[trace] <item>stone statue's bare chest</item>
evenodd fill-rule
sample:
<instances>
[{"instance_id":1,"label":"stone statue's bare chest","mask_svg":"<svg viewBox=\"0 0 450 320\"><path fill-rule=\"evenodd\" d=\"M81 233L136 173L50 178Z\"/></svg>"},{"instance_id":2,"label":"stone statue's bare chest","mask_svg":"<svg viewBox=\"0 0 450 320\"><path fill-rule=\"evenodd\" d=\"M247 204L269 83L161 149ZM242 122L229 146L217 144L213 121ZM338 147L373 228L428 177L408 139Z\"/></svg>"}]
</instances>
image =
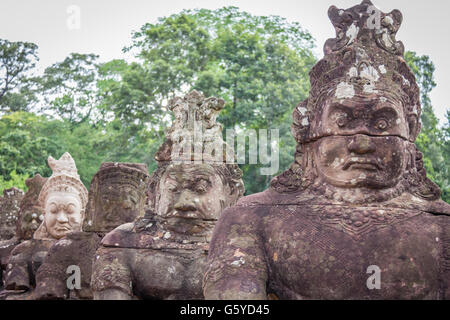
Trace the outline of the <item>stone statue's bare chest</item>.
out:
<instances>
[{"instance_id":1,"label":"stone statue's bare chest","mask_svg":"<svg viewBox=\"0 0 450 320\"><path fill-rule=\"evenodd\" d=\"M190 252L183 252L146 249L135 250L132 266L133 281L134 290L141 298L166 299L202 299L202 273L206 264L207 254L198 254Z\"/></svg>"},{"instance_id":2,"label":"stone statue's bare chest","mask_svg":"<svg viewBox=\"0 0 450 320\"><path fill-rule=\"evenodd\" d=\"M331 299L411 299L436 299L442 294L439 282L443 248L441 236L442 232L438 217L427 213L413 210L365 208L326 206L273 206L270 215L264 218L265 234L266 239L265 250L269 263L269 291L285 298ZM380 288L371 288L375 282L374 273L379 280Z\"/></svg>"}]
</instances>

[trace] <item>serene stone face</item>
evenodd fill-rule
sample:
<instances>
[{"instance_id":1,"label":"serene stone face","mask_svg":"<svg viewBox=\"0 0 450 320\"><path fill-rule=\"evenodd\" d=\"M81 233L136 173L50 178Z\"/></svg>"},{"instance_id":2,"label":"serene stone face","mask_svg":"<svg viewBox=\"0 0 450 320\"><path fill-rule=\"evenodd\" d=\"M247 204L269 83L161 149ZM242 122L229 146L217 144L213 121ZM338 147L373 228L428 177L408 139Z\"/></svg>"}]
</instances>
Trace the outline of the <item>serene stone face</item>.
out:
<instances>
[{"instance_id":1,"label":"serene stone face","mask_svg":"<svg viewBox=\"0 0 450 320\"><path fill-rule=\"evenodd\" d=\"M160 185L160 198L157 213L168 221L168 225L175 229L183 229L183 232L190 232L195 233L195 227L186 229L186 227L194 225L196 220L203 219L207 220L218 219L225 203L227 189L224 185L221 178L215 171L213 167L207 164L190 165L182 164L173 164L168 167L162 178Z\"/></svg>"},{"instance_id":2,"label":"serene stone face","mask_svg":"<svg viewBox=\"0 0 450 320\"><path fill-rule=\"evenodd\" d=\"M314 155L319 175L325 182L338 187L358 187L385 188L394 186L399 180L405 168L407 156L405 142L408 136L408 128L403 113L403 108L400 101L379 95L365 96L360 95L351 99L343 99L330 98L326 101L321 120L322 131L329 135L315 141Z\"/></svg>"},{"instance_id":3,"label":"serene stone face","mask_svg":"<svg viewBox=\"0 0 450 320\"><path fill-rule=\"evenodd\" d=\"M60 239L70 232L75 231L81 231L81 224L83 219L81 209L81 200L74 194L63 192L52 192L48 197L45 204L45 218L44 216L45 225L50 236L56 239Z\"/></svg>"}]
</instances>

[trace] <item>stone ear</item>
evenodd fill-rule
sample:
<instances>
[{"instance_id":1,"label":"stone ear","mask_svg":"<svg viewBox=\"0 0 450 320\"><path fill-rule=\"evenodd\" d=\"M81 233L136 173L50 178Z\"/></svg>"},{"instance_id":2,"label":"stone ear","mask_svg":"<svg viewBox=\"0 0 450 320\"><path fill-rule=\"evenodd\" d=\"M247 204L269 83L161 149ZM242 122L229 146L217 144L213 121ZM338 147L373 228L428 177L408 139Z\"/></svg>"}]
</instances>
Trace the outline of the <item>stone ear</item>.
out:
<instances>
[{"instance_id":1,"label":"stone ear","mask_svg":"<svg viewBox=\"0 0 450 320\"><path fill-rule=\"evenodd\" d=\"M308 104L308 98L304 101L299 103L299 104L293 111L292 115L293 121L291 127L291 133L296 141L299 143L301 143L307 140L309 136L310 122L309 113L307 108Z\"/></svg>"},{"instance_id":2,"label":"stone ear","mask_svg":"<svg viewBox=\"0 0 450 320\"><path fill-rule=\"evenodd\" d=\"M230 190L229 197L228 195L229 203L228 205L231 206L237 203L237 202L242 195L240 193L240 189L237 187L233 187L232 189L229 185L228 187Z\"/></svg>"},{"instance_id":3,"label":"stone ear","mask_svg":"<svg viewBox=\"0 0 450 320\"><path fill-rule=\"evenodd\" d=\"M421 124L417 115L418 114L412 113L407 116L407 120L409 129L409 138L411 142L414 142L418 135L421 129Z\"/></svg>"}]
</instances>

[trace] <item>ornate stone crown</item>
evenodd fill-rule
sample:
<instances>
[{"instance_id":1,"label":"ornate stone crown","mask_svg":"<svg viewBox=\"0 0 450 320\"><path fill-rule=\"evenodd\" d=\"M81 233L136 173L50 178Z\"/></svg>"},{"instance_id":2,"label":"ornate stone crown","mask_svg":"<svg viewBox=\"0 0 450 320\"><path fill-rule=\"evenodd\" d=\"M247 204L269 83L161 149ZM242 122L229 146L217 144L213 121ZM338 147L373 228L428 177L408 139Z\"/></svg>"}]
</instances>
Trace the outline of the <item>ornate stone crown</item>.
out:
<instances>
[{"instance_id":1,"label":"ornate stone crown","mask_svg":"<svg viewBox=\"0 0 450 320\"><path fill-rule=\"evenodd\" d=\"M212 162L226 162L230 164L234 162L234 153L223 140L222 135L222 125L216 122L217 116L224 106L224 100L219 98L212 97L208 98L196 90L194 90L183 97L176 97L169 102L169 108L173 113L175 118L171 127L166 134L166 140L155 155L156 161L176 161L187 162L195 161Z\"/></svg>"},{"instance_id":2,"label":"ornate stone crown","mask_svg":"<svg viewBox=\"0 0 450 320\"><path fill-rule=\"evenodd\" d=\"M396 41L395 36L402 22L402 15L400 11L394 10L389 13L383 13L368 0L364 0L361 4L345 10L330 6L328 13L329 17L336 31L336 38L327 40L324 46L324 58L315 65L310 72L310 78L311 88L309 98L297 106L293 113L293 120L292 133L298 143L307 143L327 134L318 130L324 100L332 96L338 99L352 98L357 95L370 96L375 96L380 92L388 96L393 96L402 102L406 121L412 120L409 126L409 141L414 142L420 130L420 126L412 123L417 123L421 113L419 88L414 75L403 58L404 46L400 41Z\"/></svg>"},{"instance_id":3,"label":"ornate stone crown","mask_svg":"<svg viewBox=\"0 0 450 320\"><path fill-rule=\"evenodd\" d=\"M79 196L83 210L86 206L88 198L88 192L79 177L75 163L70 154L65 152L58 161L50 156L48 159L48 163L53 172L51 176L43 186L38 199L40 205L44 208L45 206L45 201L50 192L55 191L61 191L75 193Z\"/></svg>"}]
</instances>

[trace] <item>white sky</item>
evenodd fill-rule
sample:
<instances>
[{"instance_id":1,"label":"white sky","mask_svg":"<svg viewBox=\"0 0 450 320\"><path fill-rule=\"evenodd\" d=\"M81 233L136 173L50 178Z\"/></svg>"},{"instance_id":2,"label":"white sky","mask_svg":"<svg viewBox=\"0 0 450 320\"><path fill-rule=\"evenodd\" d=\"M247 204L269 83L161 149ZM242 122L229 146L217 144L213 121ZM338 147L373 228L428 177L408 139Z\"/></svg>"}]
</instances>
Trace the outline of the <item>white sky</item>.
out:
<instances>
[{"instance_id":1,"label":"white sky","mask_svg":"<svg viewBox=\"0 0 450 320\"><path fill-rule=\"evenodd\" d=\"M325 40L335 36L333 27L327 16L328 7L333 4L340 8L348 8L360 2L360 0L278 0L274 1L246 0L122 0L0 0L0 37L12 41L29 41L39 45L40 69L62 60L71 52L99 54L101 62L117 58L125 58L121 50L125 46L131 44L131 32L137 30L146 22L155 22L158 17L167 16L185 9L202 8L214 9L230 5L236 6L255 15L278 15L284 17L289 21L297 21L315 37L317 48L317 57L322 58L322 48ZM445 118L445 110L449 108L450 89L446 89L450 84L450 60L447 55L450 50L450 1L446 0L412 1L402 0L372 0L377 7L386 13L396 8L403 12L404 21L397 35L397 39L403 41L407 50L429 55L436 66L435 77L437 84L431 96L434 109L442 124ZM80 28L75 30L68 29L67 22L70 15L67 10L71 4L80 7Z\"/></svg>"}]
</instances>

